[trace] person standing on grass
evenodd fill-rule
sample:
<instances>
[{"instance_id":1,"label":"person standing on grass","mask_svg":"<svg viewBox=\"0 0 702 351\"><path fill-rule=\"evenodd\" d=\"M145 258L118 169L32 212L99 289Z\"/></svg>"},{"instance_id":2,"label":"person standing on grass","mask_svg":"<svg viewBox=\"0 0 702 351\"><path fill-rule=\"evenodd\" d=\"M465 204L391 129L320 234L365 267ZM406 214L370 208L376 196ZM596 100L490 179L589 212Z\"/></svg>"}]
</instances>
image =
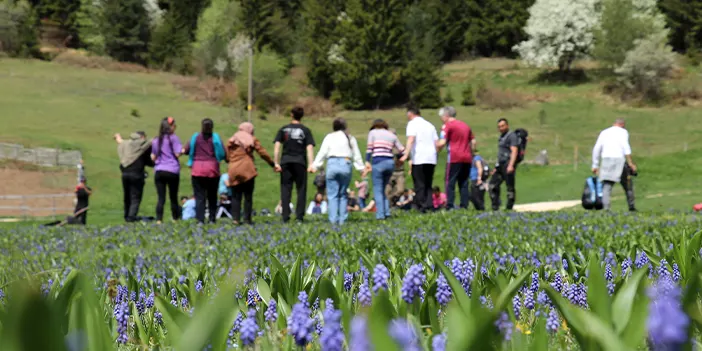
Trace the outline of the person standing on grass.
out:
<instances>
[{"instance_id":1,"label":"person standing on grass","mask_svg":"<svg viewBox=\"0 0 702 351\"><path fill-rule=\"evenodd\" d=\"M389 131L387 122L381 119L376 119L373 124L367 138L366 161L366 172L372 171L372 178L374 198L377 207L376 218L382 220L390 217L390 202L385 190L389 183L395 169L394 150L404 152L404 147L400 142L396 135Z\"/></svg>"},{"instance_id":2,"label":"person standing on grass","mask_svg":"<svg viewBox=\"0 0 702 351\"><path fill-rule=\"evenodd\" d=\"M126 222L134 222L138 220L138 215L140 204L142 200L146 174L145 173L145 167L152 167L155 165L151 157L151 143L147 141L145 131L138 131L130 135L130 140L124 140L118 132L114 137L118 145L118 153L120 160L120 169L122 173L122 181L124 196L124 218Z\"/></svg>"},{"instance_id":3,"label":"person standing on grass","mask_svg":"<svg viewBox=\"0 0 702 351\"><path fill-rule=\"evenodd\" d=\"M76 188L76 206L74 211L75 217L76 222L85 226L87 222L87 211L89 204L89 196L92 195L92 189L86 185L87 179L84 177L80 179L80 182Z\"/></svg>"},{"instance_id":4,"label":"person standing on grass","mask_svg":"<svg viewBox=\"0 0 702 351\"><path fill-rule=\"evenodd\" d=\"M254 152L258 153L276 172L280 171L273 160L257 138L254 135L254 125L248 122L240 123L238 130L229 140L227 144L228 176L228 181L232 196L231 205L231 213L235 224L241 223L241 212L242 198L244 202L244 222L252 225L253 198L255 179L258 174L254 161Z\"/></svg>"},{"instance_id":5,"label":"person standing on grass","mask_svg":"<svg viewBox=\"0 0 702 351\"><path fill-rule=\"evenodd\" d=\"M416 194L415 199L416 208L423 213L433 210L432 193L433 177L437 161L437 154L436 143L438 136L436 129L432 124L421 117L418 109L413 108L409 108L407 112L408 122L406 130L407 140L405 151L401 159L404 163L411 155L411 160L412 164L410 170L413 180Z\"/></svg>"},{"instance_id":6,"label":"person standing on grass","mask_svg":"<svg viewBox=\"0 0 702 351\"><path fill-rule=\"evenodd\" d=\"M294 107L291 112L291 120L290 124L283 126L277 133L275 138L274 157L275 167L281 171L281 202L287 205L282 207L282 216L283 222L289 222L291 211L287 204L291 204L293 184L297 190L297 194L296 217L297 221L302 222L305 214L307 181L307 172L311 170L308 165L312 164L314 158L313 149L315 145L314 139L310 130L300 122L304 115L304 109L301 107ZM282 158L281 155L281 146L282 148Z\"/></svg>"},{"instance_id":7,"label":"person standing on grass","mask_svg":"<svg viewBox=\"0 0 702 351\"><path fill-rule=\"evenodd\" d=\"M473 155L473 151L474 137L471 128L464 122L456 119L456 112L455 108L450 105L439 110L439 115L444 124L442 127L442 136L437 143L437 147L440 151L443 147L447 147L446 193L447 199L447 209L455 209L455 191L456 183L458 183L460 195L460 208L467 209L469 202L469 184L470 172Z\"/></svg>"},{"instance_id":8,"label":"person standing on grass","mask_svg":"<svg viewBox=\"0 0 702 351\"><path fill-rule=\"evenodd\" d=\"M470 199L476 210L480 211L484 211L484 198L486 187L485 181L487 180L488 174L485 170L485 160L480 156L474 142L473 158L470 173L471 186Z\"/></svg>"},{"instance_id":9,"label":"person standing on grass","mask_svg":"<svg viewBox=\"0 0 702 351\"><path fill-rule=\"evenodd\" d=\"M341 118L336 118L332 124L333 132L327 135L324 139L317 155L312 165L311 171L314 172L326 162L326 179L328 203L328 215L329 219L332 224L344 224L348 216L347 208L348 202L348 195L347 190L351 181L352 175L352 165L365 176L366 172L361 155L356 139L352 136L348 135L346 121Z\"/></svg>"},{"instance_id":10,"label":"person standing on grass","mask_svg":"<svg viewBox=\"0 0 702 351\"><path fill-rule=\"evenodd\" d=\"M635 202L633 181L632 177L637 174L637 168L632 159L631 153L631 147L629 143L629 134L625 127L625 123L624 119L617 119L612 127L607 128L600 133L592 152L592 170L593 174L598 175L603 184L603 208L608 211L611 207L611 195L614 184L618 182L621 183L625 191L628 205L630 211L636 211Z\"/></svg>"},{"instance_id":11,"label":"person standing on grass","mask_svg":"<svg viewBox=\"0 0 702 351\"><path fill-rule=\"evenodd\" d=\"M194 133L190 140L182 151L183 154L189 154L188 165L191 169L191 180L196 202L196 217L199 223L205 223L205 212L206 206L209 211L209 223L215 223L216 219L218 195L218 189L220 174L220 162L226 159L226 152L218 134L213 132L214 124L211 119L207 118L202 120L200 133Z\"/></svg>"},{"instance_id":12,"label":"person standing on grass","mask_svg":"<svg viewBox=\"0 0 702 351\"><path fill-rule=\"evenodd\" d=\"M155 172L155 184L158 198L156 209L156 217L157 223L161 223L163 219L165 200L166 202L166 190L168 187L168 193L171 209L171 213L173 220L179 220L181 216L181 212L178 203L178 195L180 179L180 164L178 158L181 154L182 149L182 145L178 137L174 134L176 129L175 121L173 117L166 117L161 122L158 137L154 138L152 142L152 152L151 157L155 164L154 168Z\"/></svg>"},{"instance_id":13,"label":"person standing on grass","mask_svg":"<svg viewBox=\"0 0 702 351\"><path fill-rule=\"evenodd\" d=\"M519 141L517 135L509 130L509 122L504 118L498 119L498 130L500 134L498 142L498 161L491 177L489 184L489 191L493 210L498 211L501 203L500 194L501 183L505 182L507 189L507 199L506 210L512 210L516 199L516 193L515 186L516 180L515 175Z\"/></svg>"}]
</instances>

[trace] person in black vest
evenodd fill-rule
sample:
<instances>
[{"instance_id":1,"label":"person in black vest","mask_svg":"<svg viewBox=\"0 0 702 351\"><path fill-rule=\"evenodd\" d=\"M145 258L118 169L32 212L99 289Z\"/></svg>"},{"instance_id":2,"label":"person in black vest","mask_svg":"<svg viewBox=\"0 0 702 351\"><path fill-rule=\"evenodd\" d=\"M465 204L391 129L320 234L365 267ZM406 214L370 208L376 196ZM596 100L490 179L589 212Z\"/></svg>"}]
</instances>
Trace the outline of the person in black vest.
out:
<instances>
[{"instance_id":1,"label":"person in black vest","mask_svg":"<svg viewBox=\"0 0 702 351\"><path fill-rule=\"evenodd\" d=\"M138 215L140 204L142 200L146 176L145 167L154 167L154 162L151 157L151 143L146 140L146 134L141 130L130 135L130 140L123 140L120 134L115 134L114 137L118 144L118 153L120 160L120 169L122 173L122 182L124 194L124 219L128 222L134 222L138 220Z\"/></svg>"},{"instance_id":2,"label":"person in black vest","mask_svg":"<svg viewBox=\"0 0 702 351\"><path fill-rule=\"evenodd\" d=\"M500 188L503 182L506 182L507 192L507 200L506 209L511 211L515 203L516 195L515 185L516 181L515 175L516 171L519 142L519 139L515 133L509 130L509 122L504 118L498 119L498 129L500 133L500 137L498 141L498 161L491 175L489 183L489 192L493 210L498 211L501 203L500 194Z\"/></svg>"},{"instance_id":3,"label":"person in black vest","mask_svg":"<svg viewBox=\"0 0 702 351\"><path fill-rule=\"evenodd\" d=\"M87 209L89 205L89 197L92 193L92 189L87 186L85 177L81 177L80 182L76 188L76 206L74 212L76 223L84 225L87 223Z\"/></svg>"}]
</instances>

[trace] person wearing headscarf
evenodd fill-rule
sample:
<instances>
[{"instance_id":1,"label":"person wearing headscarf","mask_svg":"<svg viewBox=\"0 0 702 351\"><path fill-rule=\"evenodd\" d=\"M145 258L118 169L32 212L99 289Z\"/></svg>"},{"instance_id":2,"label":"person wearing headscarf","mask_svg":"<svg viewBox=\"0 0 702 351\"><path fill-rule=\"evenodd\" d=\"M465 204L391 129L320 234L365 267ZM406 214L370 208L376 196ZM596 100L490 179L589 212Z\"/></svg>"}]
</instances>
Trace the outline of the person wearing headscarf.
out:
<instances>
[{"instance_id":1,"label":"person wearing headscarf","mask_svg":"<svg viewBox=\"0 0 702 351\"><path fill-rule=\"evenodd\" d=\"M255 179L258 174L254 161L254 152L258 153L262 159L268 163L276 172L280 172L280 168L275 166L274 161L260 142L254 135L254 125L248 122L240 124L238 130L227 142L226 153L228 164L229 185L231 189L232 197L231 206L233 219L236 224L241 223L241 212L242 198L244 202L244 222L248 224L252 224L253 190L254 192Z\"/></svg>"},{"instance_id":2,"label":"person wearing headscarf","mask_svg":"<svg viewBox=\"0 0 702 351\"><path fill-rule=\"evenodd\" d=\"M201 124L201 132L193 134L189 143L186 143L182 153L188 156L188 166L191 167L191 178L196 200L196 217L199 223L204 223L205 218L206 206L209 210L209 223L215 223L218 206L218 191L220 176L220 162L225 160L226 152L219 135L213 131L214 127L214 122L208 118L204 118Z\"/></svg>"},{"instance_id":3,"label":"person wearing headscarf","mask_svg":"<svg viewBox=\"0 0 702 351\"><path fill-rule=\"evenodd\" d=\"M120 169L122 173L122 181L124 196L124 219L128 222L133 222L137 221L140 204L142 200L145 181L145 167L153 167L154 163L151 157L151 143L146 140L146 133L139 131L131 134L129 140L123 140L120 134L115 134L115 139L119 145L117 149L120 162Z\"/></svg>"}]
</instances>

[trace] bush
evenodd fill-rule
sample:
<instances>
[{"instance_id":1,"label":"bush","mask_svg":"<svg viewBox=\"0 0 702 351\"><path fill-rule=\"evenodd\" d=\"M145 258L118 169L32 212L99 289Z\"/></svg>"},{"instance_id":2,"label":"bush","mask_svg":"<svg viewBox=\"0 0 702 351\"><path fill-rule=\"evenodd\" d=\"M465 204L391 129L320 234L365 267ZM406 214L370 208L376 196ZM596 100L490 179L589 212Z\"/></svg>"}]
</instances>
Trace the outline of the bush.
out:
<instances>
[{"instance_id":1,"label":"bush","mask_svg":"<svg viewBox=\"0 0 702 351\"><path fill-rule=\"evenodd\" d=\"M105 54L105 38L102 31L101 25L104 21L101 3L93 0L81 0L81 4L76 14L75 26L78 34L78 40L80 47L84 48L96 54L101 55Z\"/></svg>"},{"instance_id":2,"label":"bush","mask_svg":"<svg viewBox=\"0 0 702 351\"><path fill-rule=\"evenodd\" d=\"M285 105L286 101L286 95L282 85L287 75L286 68L286 61L277 55L266 51L261 51L254 54L253 85L253 104L259 109L265 111L269 111L277 106ZM247 70L244 70L236 80L240 98L242 101L247 102L248 92L248 77Z\"/></svg>"},{"instance_id":3,"label":"bush","mask_svg":"<svg viewBox=\"0 0 702 351\"><path fill-rule=\"evenodd\" d=\"M479 107L486 109L499 109L504 110L523 106L526 102L525 98L517 92L491 87L481 83L478 88L476 95Z\"/></svg>"},{"instance_id":4,"label":"bush","mask_svg":"<svg viewBox=\"0 0 702 351\"><path fill-rule=\"evenodd\" d=\"M12 57L40 57L38 35L39 33L37 16L27 1L14 1L6 0L0 2L0 52L5 52Z\"/></svg>"},{"instance_id":5,"label":"bush","mask_svg":"<svg viewBox=\"0 0 702 351\"><path fill-rule=\"evenodd\" d=\"M443 102L449 104L455 101L454 100L454 99L451 92L451 89L447 89L447 91L445 97L443 98Z\"/></svg>"},{"instance_id":6,"label":"bush","mask_svg":"<svg viewBox=\"0 0 702 351\"><path fill-rule=\"evenodd\" d=\"M474 95L472 85L468 83L462 92L462 98L461 105L464 106L472 106L476 105L476 100Z\"/></svg>"},{"instance_id":7,"label":"bush","mask_svg":"<svg viewBox=\"0 0 702 351\"><path fill-rule=\"evenodd\" d=\"M620 76L620 80L627 94L640 97L646 100L657 101L664 97L663 88L663 80L668 76L675 66L675 55L672 51L672 49L667 43L667 32L662 32L637 41L635 47L627 53L626 58L622 66L616 69L616 73Z\"/></svg>"}]
</instances>

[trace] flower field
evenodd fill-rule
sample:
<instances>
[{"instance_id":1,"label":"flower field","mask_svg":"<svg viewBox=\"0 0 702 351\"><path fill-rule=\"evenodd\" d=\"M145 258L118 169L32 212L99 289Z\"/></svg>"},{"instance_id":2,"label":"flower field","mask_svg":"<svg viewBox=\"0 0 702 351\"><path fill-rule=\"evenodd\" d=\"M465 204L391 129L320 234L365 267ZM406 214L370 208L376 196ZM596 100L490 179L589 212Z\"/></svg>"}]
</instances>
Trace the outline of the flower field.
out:
<instances>
[{"instance_id":1,"label":"flower field","mask_svg":"<svg viewBox=\"0 0 702 351\"><path fill-rule=\"evenodd\" d=\"M691 350L699 347L702 328L702 220L686 214L646 215L572 213L543 214L487 213L476 216L452 213L425 216L405 215L381 223L364 219L334 228L323 222L285 226L267 221L254 227L171 225L62 228L17 227L5 230L0 238L0 350L359 350Z\"/></svg>"}]
</instances>

